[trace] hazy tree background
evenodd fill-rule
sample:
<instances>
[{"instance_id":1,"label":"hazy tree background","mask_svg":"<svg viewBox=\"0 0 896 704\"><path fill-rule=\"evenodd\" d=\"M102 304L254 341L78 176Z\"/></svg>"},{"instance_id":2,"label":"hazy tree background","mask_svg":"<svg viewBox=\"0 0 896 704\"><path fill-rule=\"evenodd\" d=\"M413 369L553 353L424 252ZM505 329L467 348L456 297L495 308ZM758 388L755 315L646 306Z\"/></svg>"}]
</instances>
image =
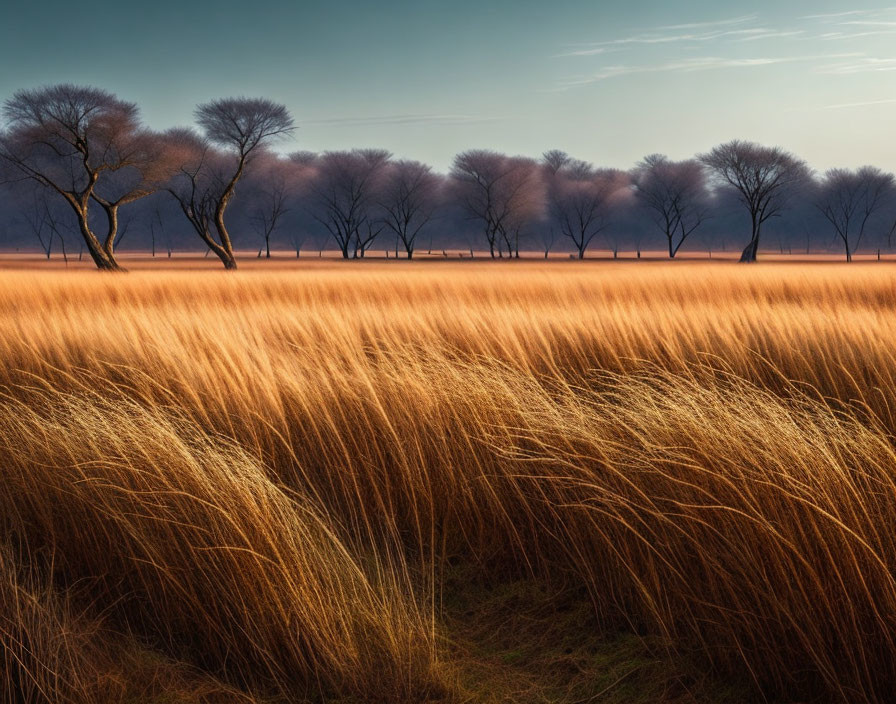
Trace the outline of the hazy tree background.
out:
<instances>
[{"instance_id":1,"label":"hazy tree background","mask_svg":"<svg viewBox=\"0 0 896 704\"><path fill-rule=\"evenodd\" d=\"M5 100L0 138L0 249L41 253L48 258L91 258L100 269L118 269L117 250L145 251L156 257L198 251L218 257L226 268L236 268L236 251L259 256L321 256L324 250L338 251L347 259L376 255L409 258L420 255L513 258L527 252L539 256L674 256L688 252L740 254L743 261L754 261L761 250L789 254L840 253L849 261L857 251L874 254L896 252L896 186L893 175L871 166L815 173L801 159L782 148L734 140L679 162L651 153L628 170L613 169L555 149L535 158L475 148L458 154L449 173L439 173L426 164L373 148L313 153L296 149L293 117L278 102L253 98L223 98L196 107L195 124L155 133L141 122L138 107L100 89L65 84L21 91Z\"/></svg>"}]
</instances>

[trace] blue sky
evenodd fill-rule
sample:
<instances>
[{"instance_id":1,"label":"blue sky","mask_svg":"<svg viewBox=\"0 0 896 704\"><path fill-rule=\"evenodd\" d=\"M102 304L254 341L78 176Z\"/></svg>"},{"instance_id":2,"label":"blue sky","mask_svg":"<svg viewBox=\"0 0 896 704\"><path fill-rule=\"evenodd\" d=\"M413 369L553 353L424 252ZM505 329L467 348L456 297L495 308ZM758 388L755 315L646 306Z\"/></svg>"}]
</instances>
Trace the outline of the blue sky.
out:
<instances>
[{"instance_id":1,"label":"blue sky","mask_svg":"<svg viewBox=\"0 0 896 704\"><path fill-rule=\"evenodd\" d=\"M156 129L190 122L194 104L225 95L264 95L288 104L300 127L287 149L321 150L375 145L446 168L455 152L472 146L533 155L555 146L601 165L626 167L645 154L660 151L680 159L736 136L786 146L820 168L871 163L896 170L896 7L870 2L855 6L840 2L661 2L529 1L310 2L166 0L135 6L96 0L71 4L50 0L8 10L0 29L0 96L18 88L63 81L96 84L141 104L145 120Z\"/></svg>"}]
</instances>

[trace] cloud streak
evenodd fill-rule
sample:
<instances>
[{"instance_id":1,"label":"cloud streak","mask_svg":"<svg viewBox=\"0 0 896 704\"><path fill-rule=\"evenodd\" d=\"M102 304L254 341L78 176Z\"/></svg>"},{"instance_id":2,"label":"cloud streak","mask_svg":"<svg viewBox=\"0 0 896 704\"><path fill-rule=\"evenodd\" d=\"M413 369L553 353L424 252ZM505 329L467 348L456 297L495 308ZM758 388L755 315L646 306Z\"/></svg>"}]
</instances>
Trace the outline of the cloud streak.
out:
<instances>
[{"instance_id":1,"label":"cloud streak","mask_svg":"<svg viewBox=\"0 0 896 704\"><path fill-rule=\"evenodd\" d=\"M672 72L690 73L702 71L757 67L788 63L811 62L836 58L861 58L861 54L850 54L786 56L767 56L740 58L730 58L714 56L701 57L648 65L618 65L605 67L590 75L564 81L561 86L567 88L586 85L617 77L635 74L663 73Z\"/></svg>"},{"instance_id":2,"label":"cloud streak","mask_svg":"<svg viewBox=\"0 0 896 704\"><path fill-rule=\"evenodd\" d=\"M896 7L872 10L862 9L831 13L804 15L796 26L770 27L761 23L758 15L746 15L718 21L668 25L616 38L572 47L559 56L585 58L617 53L621 56L648 53L657 61L648 64L622 60L598 68L590 73L560 81L557 85L563 90L613 78L637 74L702 71L754 67L788 63L812 63L811 72L818 74L841 75L896 70L896 58L869 56L865 42L854 52L825 53L821 51L810 54L805 50L813 41L820 50L827 43L836 42L839 49L850 49L849 40L896 34ZM755 45L771 48L756 51L754 56L746 55L745 47ZM693 56L696 49L709 47L713 50L702 52L709 55Z\"/></svg>"},{"instance_id":3,"label":"cloud streak","mask_svg":"<svg viewBox=\"0 0 896 704\"><path fill-rule=\"evenodd\" d=\"M703 29L703 28L727 26L746 23L757 19L757 15L751 14L728 19L684 24L678 24L662 26L656 28L661 31L668 30Z\"/></svg>"},{"instance_id":4,"label":"cloud streak","mask_svg":"<svg viewBox=\"0 0 896 704\"><path fill-rule=\"evenodd\" d=\"M834 104L822 106L822 110L836 110L861 107L891 104L896 103L896 98L889 98L883 99L848 103Z\"/></svg>"},{"instance_id":5,"label":"cloud streak","mask_svg":"<svg viewBox=\"0 0 896 704\"><path fill-rule=\"evenodd\" d=\"M880 58L863 56L859 56L856 60L850 62L830 64L816 68L816 73L832 75L846 75L871 72L883 72L896 70L896 58Z\"/></svg>"},{"instance_id":6,"label":"cloud streak","mask_svg":"<svg viewBox=\"0 0 896 704\"><path fill-rule=\"evenodd\" d=\"M310 126L349 126L368 125L372 126L381 125L423 124L455 125L476 124L498 121L506 119L502 117L493 117L459 114L396 114L392 115L325 118L301 121L301 125Z\"/></svg>"},{"instance_id":7,"label":"cloud streak","mask_svg":"<svg viewBox=\"0 0 896 704\"><path fill-rule=\"evenodd\" d=\"M775 30L760 27L746 28L731 28L757 21L757 15L746 15L725 20L661 26L648 31L637 33L620 38L584 44L582 49L574 49L561 53L556 56L592 56L630 46L709 42L729 37L740 38L766 34L775 37Z\"/></svg>"}]
</instances>

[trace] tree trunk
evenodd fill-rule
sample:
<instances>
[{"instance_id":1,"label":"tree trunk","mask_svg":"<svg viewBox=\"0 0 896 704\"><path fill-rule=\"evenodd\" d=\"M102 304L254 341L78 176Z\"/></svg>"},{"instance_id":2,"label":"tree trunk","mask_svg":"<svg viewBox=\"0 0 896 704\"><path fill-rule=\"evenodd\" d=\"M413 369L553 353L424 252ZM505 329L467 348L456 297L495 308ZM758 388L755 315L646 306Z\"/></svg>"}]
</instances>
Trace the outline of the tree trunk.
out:
<instances>
[{"instance_id":1,"label":"tree trunk","mask_svg":"<svg viewBox=\"0 0 896 704\"><path fill-rule=\"evenodd\" d=\"M245 163L245 156L241 156L237 169L226 186L216 205L214 216L214 223L220 242L219 246L223 253L216 252L222 260L226 269L237 269L236 262L234 257L232 241L224 221L224 217L229 201L233 194L237 183L242 175Z\"/></svg>"},{"instance_id":2,"label":"tree trunk","mask_svg":"<svg viewBox=\"0 0 896 704\"><path fill-rule=\"evenodd\" d=\"M87 220L87 215L85 211L84 213L78 213L79 227L87 249L98 270L107 271L123 271L111 252L107 252L102 246L99 241L90 229Z\"/></svg>"},{"instance_id":3,"label":"tree trunk","mask_svg":"<svg viewBox=\"0 0 896 704\"><path fill-rule=\"evenodd\" d=\"M106 214L108 223L108 231L103 245L103 249L107 257L114 260L114 248L118 230L118 206L114 205L103 205Z\"/></svg>"},{"instance_id":4,"label":"tree trunk","mask_svg":"<svg viewBox=\"0 0 896 704\"><path fill-rule=\"evenodd\" d=\"M238 268L233 251L228 247L224 247L213 240L210 234L206 232L202 234L202 238L205 242L208 248L205 256L212 252L220 259L226 270L235 270Z\"/></svg>"},{"instance_id":5,"label":"tree trunk","mask_svg":"<svg viewBox=\"0 0 896 704\"><path fill-rule=\"evenodd\" d=\"M754 213L751 217L752 221L752 226L751 239L749 243L742 252L740 259L740 263L754 263L757 259L758 248L761 222L757 222L757 217Z\"/></svg>"},{"instance_id":6,"label":"tree trunk","mask_svg":"<svg viewBox=\"0 0 896 704\"><path fill-rule=\"evenodd\" d=\"M748 245L744 249L740 258L740 262L745 263L754 263L757 259L758 245L759 241L758 234L753 237Z\"/></svg>"}]
</instances>

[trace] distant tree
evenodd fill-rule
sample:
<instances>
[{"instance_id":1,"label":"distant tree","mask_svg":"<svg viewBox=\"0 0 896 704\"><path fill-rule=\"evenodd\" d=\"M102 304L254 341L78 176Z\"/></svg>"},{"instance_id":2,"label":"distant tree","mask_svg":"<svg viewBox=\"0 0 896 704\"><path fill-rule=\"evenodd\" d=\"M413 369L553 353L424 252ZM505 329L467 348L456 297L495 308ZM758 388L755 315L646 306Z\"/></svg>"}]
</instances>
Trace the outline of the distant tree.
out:
<instances>
[{"instance_id":1,"label":"distant tree","mask_svg":"<svg viewBox=\"0 0 896 704\"><path fill-rule=\"evenodd\" d=\"M51 257L55 244L58 240L63 258L67 262L64 231L55 201L51 202L52 192L36 183L35 187L28 189L27 195L23 191L18 194L21 199L19 212L26 225L39 244L48 261ZM55 199L61 203L62 199Z\"/></svg>"},{"instance_id":2,"label":"distant tree","mask_svg":"<svg viewBox=\"0 0 896 704\"><path fill-rule=\"evenodd\" d=\"M149 226L151 241L151 253L154 258L156 256L157 244L161 236L167 256L170 259L172 255L172 246L171 239L165 224L160 204L156 203L149 219Z\"/></svg>"},{"instance_id":3,"label":"distant tree","mask_svg":"<svg viewBox=\"0 0 896 704\"><path fill-rule=\"evenodd\" d=\"M539 242L543 253L544 259L548 258L550 253L557 241L557 229L551 224L549 223L539 228Z\"/></svg>"},{"instance_id":4,"label":"distant tree","mask_svg":"<svg viewBox=\"0 0 896 704\"><path fill-rule=\"evenodd\" d=\"M319 157L318 174L312 186L312 212L316 220L323 226L336 242L344 259L362 257L378 235L386 226L379 205L386 169L391 157L390 152L374 149L360 149L351 151L327 152Z\"/></svg>"},{"instance_id":5,"label":"distant tree","mask_svg":"<svg viewBox=\"0 0 896 704\"><path fill-rule=\"evenodd\" d=\"M832 169L826 172L820 185L816 206L832 227L844 246L847 262L852 261L853 254L860 244L870 220L892 199L894 187L894 176L873 166L865 166L853 171L846 169Z\"/></svg>"},{"instance_id":6,"label":"distant tree","mask_svg":"<svg viewBox=\"0 0 896 704\"><path fill-rule=\"evenodd\" d=\"M771 148L745 141L734 140L716 147L708 153L700 156L700 161L712 170L718 180L733 187L739 195L741 203L748 209L751 220L751 238L741 255L740 262L756 262L762 227L768 219L780 215L796 192L809 180L809 169L803 161L778 147Z\"/></svg>"},{"instance_id":7,"label":"distant tree","mask_svg":"<svg viewBox=\"0 0 896 704\"><path fill-rule=\"evenodd\" d=\"M572 158L564 151L557 149L544 152L542 156L542 165L544 170L547 187L548 208L550 211L550 185L553 179L561 169L571 162ZM558 237L556 223L549 217L539 230L539 240L544 258L547 259L551 251L556 244Z\"/></svg>"},{"instance_id":8,"label":"distant tree","mask_svg":"<svg viewBox=\"0 0 896 704\"><path fill-rule=\"evenodd\" d=\"M505 216L499 220L498 231L510 257L520 258L520 244L524 231L543 215L546 205L546 194L545 183L537 161L523 157L514 157L510 159L513 169L505 185L514 194L508 204L511 205Z\"/></svg>"},{"instance_id":9,"label":"distant tree","mask_svg":"<svg viewBox=\"0 0 896 704\"><path fill-rule=\"evenodd\" d=\"M548 193L549 210L551 219L561 234L573 242L579 259L583 259L588 247L595 237L606 229L612 205L620 192L629 185L629 176L621 171L609 169L596 169L585 161L569 160L549 178Z\"/></svg>"},{"instance_id":10,"label":"distant tree","mask_svg":"<svg viewBox=\"0 0 896 704\"><path fill-rule=\"evenodd\" d=\"M104 270L120 270L114 254L117 231L118 207L154 191L168 162L162 156L158 139L140 125L137 107L103 90L66 84L19 91L4 103L3 114L8 126L0 141L0 158L20 174L59 194L75 214L84 243L97 268ZM90 215L92 202L99 204L107 214L106 234L98 236L93 229Z\"/></svg>"},{"instance_id":11,"label":"distant tree","mask_svg":"<svg viewBox=\"0 0 896 704\"><path fill-rule=\"evenodd\" d=\"M703 168L699 161L693 160L674 162L662 155L654 154L646 157L634 168L632 179L638 200L664 235L667 241L669 258L674 258L686 239L702 225L709 213L708 196Z\"/></svg>"},{"instance_id":12,"label":"distant tree","mask_svg":"<svg viewBox=\"0 0 896 704\"><path fill-rule=\"evenodd\" d=\"M290 171L291 213L288 224L291 242L295 250L296 258L300 258L302 249L306 242L311 238L311 246L315 247L315 239L319 244L321 250L329 238L329 233L324 229L319 228L320 224L310 211L313 207L314 199L313 185L318 177L319 158L316 153L305 151L289 154Z\"/></svg>"},{"instance_id":13,"label":"distant tree","mask_svg":"<svg viewBox=\"0 0 896 704\"><path fill-rule=\"evenodd\" d=\"M404 248L408 259L412 259L418 235L429 224L438 205L441 187L440 179L429 166L416 161L402 160L388 164L379 201L383 211L383 221L388 229L393 232Z\"/></svg>"},{"instance_id":14,"label":"distant tree","mask_svg":"<svg viewBox=\"0 0 896 704\"><path fill-rule=\"evenodd\" d=\"M232 163L222 164L217 160L219 167L215 176L214 202L207 205L212 208L211 217L218 237L213 245L206 242L219 258L227 269L237 269L232 242L224 220L226 209L234 194L236 186L244 174L253 157L273 141L290 135L294 129L294 123L286 107L266 99L226 98L199 105L195 112L197 122L203 130L207 140L222 147L233 158Z\"/></svg>"},{"instance_id":15,"label":"distant tree","mask_svg":"<svg viewBox=\"0 0 896 704\"><path fill-rule=\"evenodd\" d=\"M291 191L294 179L294 166L291 162L270 156L259 170L253 208L250 215L250 220L263 245L267 258L271 258L271 238L291 208L290 203Z\"/></svg>"},{"instance_id":16,"label":"distant tree","mask_svg":"<svg viewBox=\"0 0 896 704\"><path fill-rule=\"evenodd\" d=\"M632 217L637 211L636 196L627 179L628 175L620 172L623 182L622 186L612 194L610 206L611 216L608 226L601 231L601 236L612 254L614 259L618 259L620 251L625 247L630 247L634 248L637 258L640 258L640 241L641 235L636 232L636 224Z\"/></svg>"},{"instance_id":17,"label":"distant tree","mask_svg":"<svg viewBox=\"0 0 896 704\"><path fill-rule=\"evenodd\" d=\"M508 246L508 256L519 253L519 235L526 222L537 214L543 206L543 185L537 165L533 160L520 157L511 157L488 150L470 150L456 156L451 173L455 196L471 218L481 221L492 258L503 256L502 242Z\"/></svg>"},{"instance_id":18,"label":"distant tree","mask_svg":"<svg viewBox=\"0 0 896 704\"><path fill-rule=\"evenodd\" d=\"M567 153L561 150L550 150L543 153L542 158L542 164L548 176L552 176L572 162L573 160Z\"/></svg>"}]
</instances>

